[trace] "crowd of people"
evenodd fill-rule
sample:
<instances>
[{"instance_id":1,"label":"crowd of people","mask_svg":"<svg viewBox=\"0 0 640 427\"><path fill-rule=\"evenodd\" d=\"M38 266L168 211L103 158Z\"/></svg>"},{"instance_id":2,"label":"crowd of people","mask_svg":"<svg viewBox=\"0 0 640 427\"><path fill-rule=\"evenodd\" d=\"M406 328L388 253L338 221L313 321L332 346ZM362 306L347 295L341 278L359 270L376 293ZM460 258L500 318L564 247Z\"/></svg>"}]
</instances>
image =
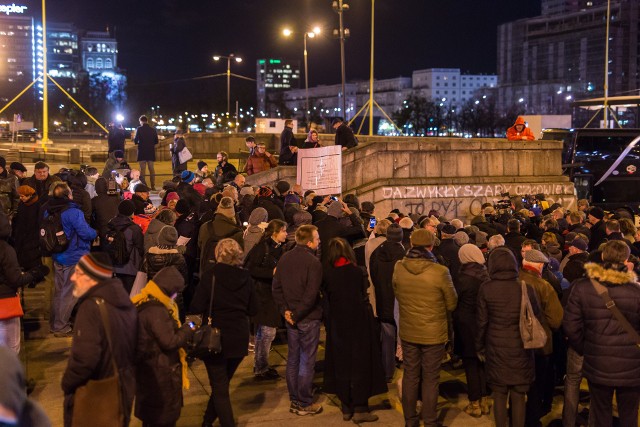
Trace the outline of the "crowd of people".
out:
<instances>
[{"instance_id":1,"label":"crowd of people","mask_svg":"<svg viewBox=\"0 0 640 427\"><path fill-rule=\"evenodd\" d=\"M494 414L496 426L538 426L551 408L555 387L564 382L563 426L586 424L578 412L580 381L587 378L590 392L590 425L612 425L612 396L615 391L621 426L637 425L640 390L640 349L632 332L640 330L640 291L635 273L640 270L640 236L628 212L607 213L583 200L570 212L556 203L545 209L528 207L515 196L508 206L485 203L480 214L469 219L445 218L434 212L420 216L399 211L376 212L374 204L349 194L341 198L316 194L285 181L258 187L248 186L223 151L212 174L202 159L195 170L174 167L174 178L163 183L156 206L141 171L129 169L101 175L94 166L81 171L62 169L52 174L46 162L35 163L33 176L26 177L24 165L0 163L0 343L19 353L21 310L13 310L21 288L44 282L44 312L54 337L72 337L71 353L63 378L65 425L72 425L75 394L90 381L112 377L117 368L126 424L132 413L147 426L174 426L181 414L183 388L188 388L189 352L207 321L221 332L222 351L203 357L212 391L201 425L236 425L228 386L243 359L252 351L255 381L275 381L286 377L291 413L303 416L322 412L313 382L322 327L326 335L323 391L338 396L344 420L359 423L377 421L368 404L369 398L387 391L388 384L398 380L406 426L437 426L437 402L442 364L449 362L464 369L469 402L463 411L474 418ZM527 298L547 337L545 346L532 350L523 346L521 300ZM285 329L288 354L285 373L269 365L269 352L279 329ZM264 151L248 139L251 156L246 170L265 170L250 159ZM177 133L172 147L181 151L183 134ZM110 159L121 159L121 149L115 146ZM613 305L629 325L622 326ZM153 175L153 159L145 161ZM101 317L106 306L108 324ZM0 394L0 408L8 409Z\"/></svg>"}]
</instances>

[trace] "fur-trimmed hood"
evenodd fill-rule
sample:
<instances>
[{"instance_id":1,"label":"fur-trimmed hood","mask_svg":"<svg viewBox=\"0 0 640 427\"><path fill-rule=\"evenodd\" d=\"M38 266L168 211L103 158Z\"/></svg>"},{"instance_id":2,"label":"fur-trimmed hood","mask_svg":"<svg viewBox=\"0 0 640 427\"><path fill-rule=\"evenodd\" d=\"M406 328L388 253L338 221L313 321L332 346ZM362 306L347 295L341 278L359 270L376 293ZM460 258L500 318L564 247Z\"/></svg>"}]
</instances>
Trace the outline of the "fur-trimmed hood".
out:
<instances>
[{"instance_id":1,"label":"fur-trimmed hood","mask_svg":"<svg viewBox=\"0 0 640 427\"><path fill-rule=\"evenodd\" d=\"M635 283L639 280L633 271L619 271L611 269L605 269L602 265L595 263L586 263L584 266L588 277L594 279L613 285L621 285L629 283Z\"/></svg>"}]
</instances>

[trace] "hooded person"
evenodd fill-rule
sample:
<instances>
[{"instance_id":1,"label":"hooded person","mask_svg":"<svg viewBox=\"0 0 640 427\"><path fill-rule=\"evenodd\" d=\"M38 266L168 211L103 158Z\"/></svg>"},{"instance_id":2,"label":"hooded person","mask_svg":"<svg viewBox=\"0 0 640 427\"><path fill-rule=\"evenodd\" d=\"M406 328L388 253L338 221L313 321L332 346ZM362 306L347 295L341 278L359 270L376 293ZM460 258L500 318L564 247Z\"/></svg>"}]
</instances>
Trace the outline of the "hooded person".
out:
<instances>
[{"instance_id":1,"label":"hooded person","mask_svg":"<svg viewBox=\"0 0 640 427\"><path fill-rule=\"evenodd\" d=\"M136 365L136 400L134 414L146 424L153 425L175 425L180 416L183 400L182 389L189 389L188 368L184 347L193 336L194 331L188 323L182 324L179 315L179 309L175 301L176 295L184 290L185 282L183 276L174 266L161 268L132 301L138 312L138 338L136 352L139 356Z\"/></svg>"},{"instance_id":2,"label":"hooded person","mask_svg":"<svg viewBox=\"0 0 640 427\"><path fill-rule=\"evenodd\" d=\"M0 415L0 425L26 427L49 427L52 425L46 413L39 403L29 398L26 391L25 384L25 376L23 367L17 355L7 347L0 346L0 379L1 388L0 389Z\"/></svg>"},{"instance_id":3,"label":"hooded person","mask_svg":"<svg viewBox=\"0 0 640 427\"><path fill-rule=\"evenodd\" d=\"M198 246L200 254L200 272L202 273L213 264L215 247L220 240L227 238L231 238L237 242L242 249L244 244L242 227L237 223L236 218L233 199L227 197L222 197L216 211L213 219L204 223L200 226L198 237Z\"/></svg>"},{"instance_id":4,"label":"hooded person","mask_svg":"<svg viewBox=\"0 0 640 427\"><path fill-rule=\"evenodd\" d=\"M467 243L461 246L458 255L460 262L460 269L454 284L458 297L458 304L453 313L453 317L455 336L459 343L460 348L458 352L462 359L468 386L469 405L464 409L465 413L474 417L490 414L490 403L489 394L486 387L484 369L476 354L475 341L478 331L476 319L478 292L482 283L490 279L485 264L485 259L482 252L476 245Z\"/></svg>"},{"instance_id":5,"label":"hooded person","mask_svg":"<svg viewBox=\"0 0 640 427\"><path fill-rule=\"evenodd\" d=\"M263 208L258 207L252 211L249 217L248 224L249 224L243 234L244 248L244 252L243 257L245 257L253 247L262 239L268 220L268 212Z\"/></svg>"},{"instance_id":6,"label":"hooded person","mask_svg":"<svg viewBox=\"0 0 640 427\"><path fill-rule=\"evenodd\" d=\"M314 129L311 129L308 133L307 137L304 142L302 148L301 146L302 149L317 148L321 147L319 140L319 136L318 132Z\"/></svg>"},{"instance_id":7,"label":"hooded person","mask_svg":"<svg viewBox=\"0 0 640 427\"><path fill-rule=\"evenodd\" d=\"M518 116L513 126L507 129L506 136L509 141L519 141L524 140L526 141L531 140L535 140L535 137L532 132L530 128L526 126L525 120L523 116Z\"/></svg>"},{"instance_id":8,"label":"hooded person","mask_svg":"<svg viewBox=\"0 0 640 427\"><path fill-rule=\"evenodd\" d=\"M177 248L178 234L177 230L172 225L165 225L158 234L157 239L157 245L151 247L144 256L142 266L140 270L147 273L147 277L153 277L164 267L175 266L182 275L185 282L187 281L188 271L184 257Z\"/></svg>"}]
</instances>

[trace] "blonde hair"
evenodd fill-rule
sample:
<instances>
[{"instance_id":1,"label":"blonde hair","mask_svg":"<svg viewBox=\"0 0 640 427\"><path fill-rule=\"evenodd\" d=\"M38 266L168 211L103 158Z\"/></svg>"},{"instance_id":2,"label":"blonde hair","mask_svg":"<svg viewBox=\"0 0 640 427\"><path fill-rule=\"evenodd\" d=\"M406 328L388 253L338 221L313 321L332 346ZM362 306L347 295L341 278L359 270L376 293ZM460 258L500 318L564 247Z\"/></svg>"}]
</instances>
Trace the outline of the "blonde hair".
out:
<instances>
[{"instance_id":1,"label":"blonde hair","mask_svg":"<svg viewBox=\"0 0 640 427\"><path fill-rule=\"evenodd\" d=\"M378 222L374 228L374 233L377 234L382 235L386 235L388 227L391 225L391 221L390 221L386 219L383 219Z\"/></svg>"},{"instance_id":2,"label":"blonde hair","mask_svg":"<svg viewBox=\"0 0 640 427\"><path fill-rule=\"evenodd\" d=\"M546 244L551 243L555 244L559 244L559 243L555 234L551 232L544 232L542 236L542 242Z\"/></svg>"},{"instance_id":3,"label":"blonde hair","mask_svg":"<svg viewBox=\"0 0 640 427\"><path fill-rule=\"evenodd\" d=\"M215 257L217 263L221 263L236 266L242 265L242 259L243 251L239 244L234 240L230 238L225 238L218 242L215 249L214 253Z\"/></svg>"}]
</instances>

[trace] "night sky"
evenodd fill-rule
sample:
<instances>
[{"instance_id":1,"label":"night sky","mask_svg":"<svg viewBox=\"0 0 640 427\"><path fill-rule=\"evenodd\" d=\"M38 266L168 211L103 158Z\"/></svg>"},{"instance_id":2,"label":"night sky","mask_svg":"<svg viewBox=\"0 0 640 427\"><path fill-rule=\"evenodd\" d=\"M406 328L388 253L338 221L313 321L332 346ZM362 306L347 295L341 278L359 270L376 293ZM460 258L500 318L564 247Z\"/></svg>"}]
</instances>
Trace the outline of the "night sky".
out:
<instances>
[{"instance_id":1,"label":"night sky","mask_svg":"<svg viewBox=\"0 0 640 427\"><path fill-rule=\"evenodd\" d=\"M309 41L309 85L340 83L340 45L330 34L338 25L338 16L332 9L329 0L47 0L48 20L73 22L79 28L99 30L109 27L116 35L119 45L119 66L125 69L129 79L130 100L135 106L159 104L170 109L185 104L198 108L214 108L224 110L226 103L226 80L222 78L201 81L151 84L224 72L227 64L215 63L211 59L214 54L234 53L245 60L241 65L232 64L232 72L255 78L256 59L268 57L299 59L302 65L302 33L286 40L280 33L286 25L299 32L318 24L325 31L320 37ZM539 14L541 0L382 0L376 0L376 79L411 75L412 70L436 67L455 67L471 73L496 73L496 32L498 24ZM371 0L350 0L350 11L345 12L345 26L351 30L351 36L346 43L347 80L368 78ZM255 101L255 83L232 80L232 98L239 97L241 105L251 106ZM38 2L33 3L30 11L39 10Z\"/></svg>"}]
</instances>

